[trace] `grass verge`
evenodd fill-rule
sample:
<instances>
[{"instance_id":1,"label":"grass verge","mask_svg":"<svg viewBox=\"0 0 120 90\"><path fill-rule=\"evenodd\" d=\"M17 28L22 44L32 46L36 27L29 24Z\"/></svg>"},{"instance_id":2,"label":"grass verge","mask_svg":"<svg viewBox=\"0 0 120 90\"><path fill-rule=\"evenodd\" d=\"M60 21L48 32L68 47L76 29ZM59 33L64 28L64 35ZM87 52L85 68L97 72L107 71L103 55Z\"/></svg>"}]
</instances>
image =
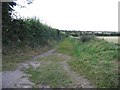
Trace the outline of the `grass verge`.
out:
<instances>
[{"instance_id":1,"label":"grass verge","mask_svg":"<svg viewBox=\"0 0 120 90\"><path fill-rule=\"evenodd\" d=\"M72 56L74 58L68 62L72 69L77 72L84 75L85 76L94 84L99 88L105 88L118 87L118 46L112 43L106 42L105 40L101 40L94 38L96 39L89 40L91 41L85 42L83 43L77 40L73 39L65 39L58 47L57 52L59 52L67 54Z\"/></svg>"}]
</instances>

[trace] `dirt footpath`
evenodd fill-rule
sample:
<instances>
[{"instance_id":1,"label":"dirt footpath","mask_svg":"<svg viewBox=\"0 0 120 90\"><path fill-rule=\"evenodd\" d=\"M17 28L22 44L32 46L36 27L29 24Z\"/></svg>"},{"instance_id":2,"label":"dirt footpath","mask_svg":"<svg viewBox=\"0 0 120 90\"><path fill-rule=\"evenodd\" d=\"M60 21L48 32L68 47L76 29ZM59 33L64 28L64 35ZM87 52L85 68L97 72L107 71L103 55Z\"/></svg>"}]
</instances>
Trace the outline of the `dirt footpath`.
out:
<instances>
[{"instance_id":1,"label":"dirt footpath","mask_svg":"<svg viewBox=\"0 0 120 90\"><path fill-rule=\"evenodd\" d=\"M64 69L70 77L71 78L72 78L74 82L74 87L72 88L92 88L96 87L92 85L87 79L82 76L81 76L75 72L71 70L68 64L67 65L67 61L71 58L67 56L62 54L57 53L53 52L56 50L51 50L47 52L40 55L39 55L32 57L32 59L27 61L23 63L18 64L18 66L16 70L14 71L3 71L2 74L2 88L30 88L34 87L35 84L28 79L28 77L29 75L23 73L22 69L28 69L31 65L34 69L40 66L40 62L34 61L38 58L46 57L46 56L54 54L55 55L56 55L60 56L64 58L64 61L60 63L64 68ZM40 88L50 88L50 87L43 85L42 84Z\"/></svg>"}]
</instances>

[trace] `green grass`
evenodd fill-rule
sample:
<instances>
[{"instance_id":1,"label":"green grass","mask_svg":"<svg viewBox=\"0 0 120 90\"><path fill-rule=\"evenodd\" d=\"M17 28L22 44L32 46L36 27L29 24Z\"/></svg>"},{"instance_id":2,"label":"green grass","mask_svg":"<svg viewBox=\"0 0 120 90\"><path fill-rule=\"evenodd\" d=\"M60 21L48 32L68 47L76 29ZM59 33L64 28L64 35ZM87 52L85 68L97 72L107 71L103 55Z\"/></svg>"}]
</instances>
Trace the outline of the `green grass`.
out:
<instances>
[{"instance_id":1,"label":"green grass","mask_svg":"<svg viewBox=\"0 0 120 90\"><path fill-rule=\"evenodd\" d=\"M71 40L70 42L69 38L67 38L61 42L58 46L56 52L59 52L64 54L71 55L73 54L73 44L71 44Z\"/></svg>"},{"instance_id":2,"label":"green grass","mask_svg":"<svg viewBox=\"0 0 120 90\"><path fill-rule=\"evenodd\" d=\"M114 87L118 87L118 46L112 43L108 43L108 42L104 40L94 39L87 42L82 43L77 40L65 39L66 40L62 42L58 48L57 51L62 53L63 51L66 54L70 55L74 58L68 62L72 69L77 72L84 75L85 76L94 84L98 87L101 88L107 88ZM67 45L71 47L65 47L64 45ZM64 46L64 50L63 48Z\"/></svg>"},{"instance_id":3,"label":"green grass","mask_svg":"<svg viewBox=\"0 0 120 90\"><path fill-rule=\"evenodd\" d=\"M69 87L72 82L72 81L64 70L65 69L61 66L63 65L59 65L61 64L59 63L65 59L58 56L54 55L52 55L39 59L36 60L39 61L41 63L39 68L36 69L30 68L27 70L25 72L31 75L30 80L35 83L37 84L41 84L49 86L53 88L64 87Z\"/></svg>"}]
</instances>

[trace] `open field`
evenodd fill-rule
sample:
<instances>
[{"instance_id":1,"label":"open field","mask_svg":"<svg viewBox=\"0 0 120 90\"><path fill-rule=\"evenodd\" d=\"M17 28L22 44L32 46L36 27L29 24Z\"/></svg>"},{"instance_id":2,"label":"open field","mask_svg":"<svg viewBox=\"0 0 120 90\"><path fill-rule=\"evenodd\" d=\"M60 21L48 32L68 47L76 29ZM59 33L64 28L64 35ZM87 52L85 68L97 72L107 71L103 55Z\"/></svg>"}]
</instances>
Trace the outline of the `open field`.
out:
<instances>
[{"instance_id":1,"label":"open field","mask_svg":"<svg viewBox=\"0 0 120 90\"><path fill-rule=\"evenodd\" d=\"M104 39L109 42L117 43L120 43L120 42L118 42L118 40L120 37L116 36L99 36L96 38Z\"/></svg>"},{"instance_id":2,"label":"open field","mask_svg":"<svg viewBox=\"0 0 120 90\"><path fill-rule=\"evenodd\" d=\"M120 36L95 36L98 38L106 40L106 41L116 43L120 43L119 41L120 37ZM72 38L79 39L79 37L75 37L71 36L69 37Z\"/></svg>"}]
</instances>

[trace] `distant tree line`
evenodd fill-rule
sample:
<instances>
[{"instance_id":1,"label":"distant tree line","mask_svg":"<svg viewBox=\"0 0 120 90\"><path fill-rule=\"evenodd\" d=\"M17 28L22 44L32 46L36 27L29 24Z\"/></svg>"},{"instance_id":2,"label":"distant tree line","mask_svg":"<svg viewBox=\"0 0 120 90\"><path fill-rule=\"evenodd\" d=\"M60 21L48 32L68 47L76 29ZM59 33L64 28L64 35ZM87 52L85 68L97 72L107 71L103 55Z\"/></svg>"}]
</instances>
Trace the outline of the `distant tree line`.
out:
<instances>
[{"instance_id":1,"label":"distant tree line","mask_svg":"<svg viewBox=\"0 0 120 90\"><path fill-rule=\"evenodd\" d=\"M98 31L93 32L95 31L72 31L62 30L62 32L65 32L68 36L71 35L75 37L77 37L84 34L89 35L103 36L120 36L120 33L118 32L110 32L108 31L109 32L105 31L98 32L100 31L96 32Z\"/></svg>"},{"instance_id":2,"label":"distant tree line","mask_svg":"<svg viewBox=\"0 0 120 90\"><path fill-rule=\"evenodd\" d=\"M97 33L94 35L99 36L120 36L120 33L111 33L113 32L107 34L105 33Z\"/></svg>"}]
</instances>

